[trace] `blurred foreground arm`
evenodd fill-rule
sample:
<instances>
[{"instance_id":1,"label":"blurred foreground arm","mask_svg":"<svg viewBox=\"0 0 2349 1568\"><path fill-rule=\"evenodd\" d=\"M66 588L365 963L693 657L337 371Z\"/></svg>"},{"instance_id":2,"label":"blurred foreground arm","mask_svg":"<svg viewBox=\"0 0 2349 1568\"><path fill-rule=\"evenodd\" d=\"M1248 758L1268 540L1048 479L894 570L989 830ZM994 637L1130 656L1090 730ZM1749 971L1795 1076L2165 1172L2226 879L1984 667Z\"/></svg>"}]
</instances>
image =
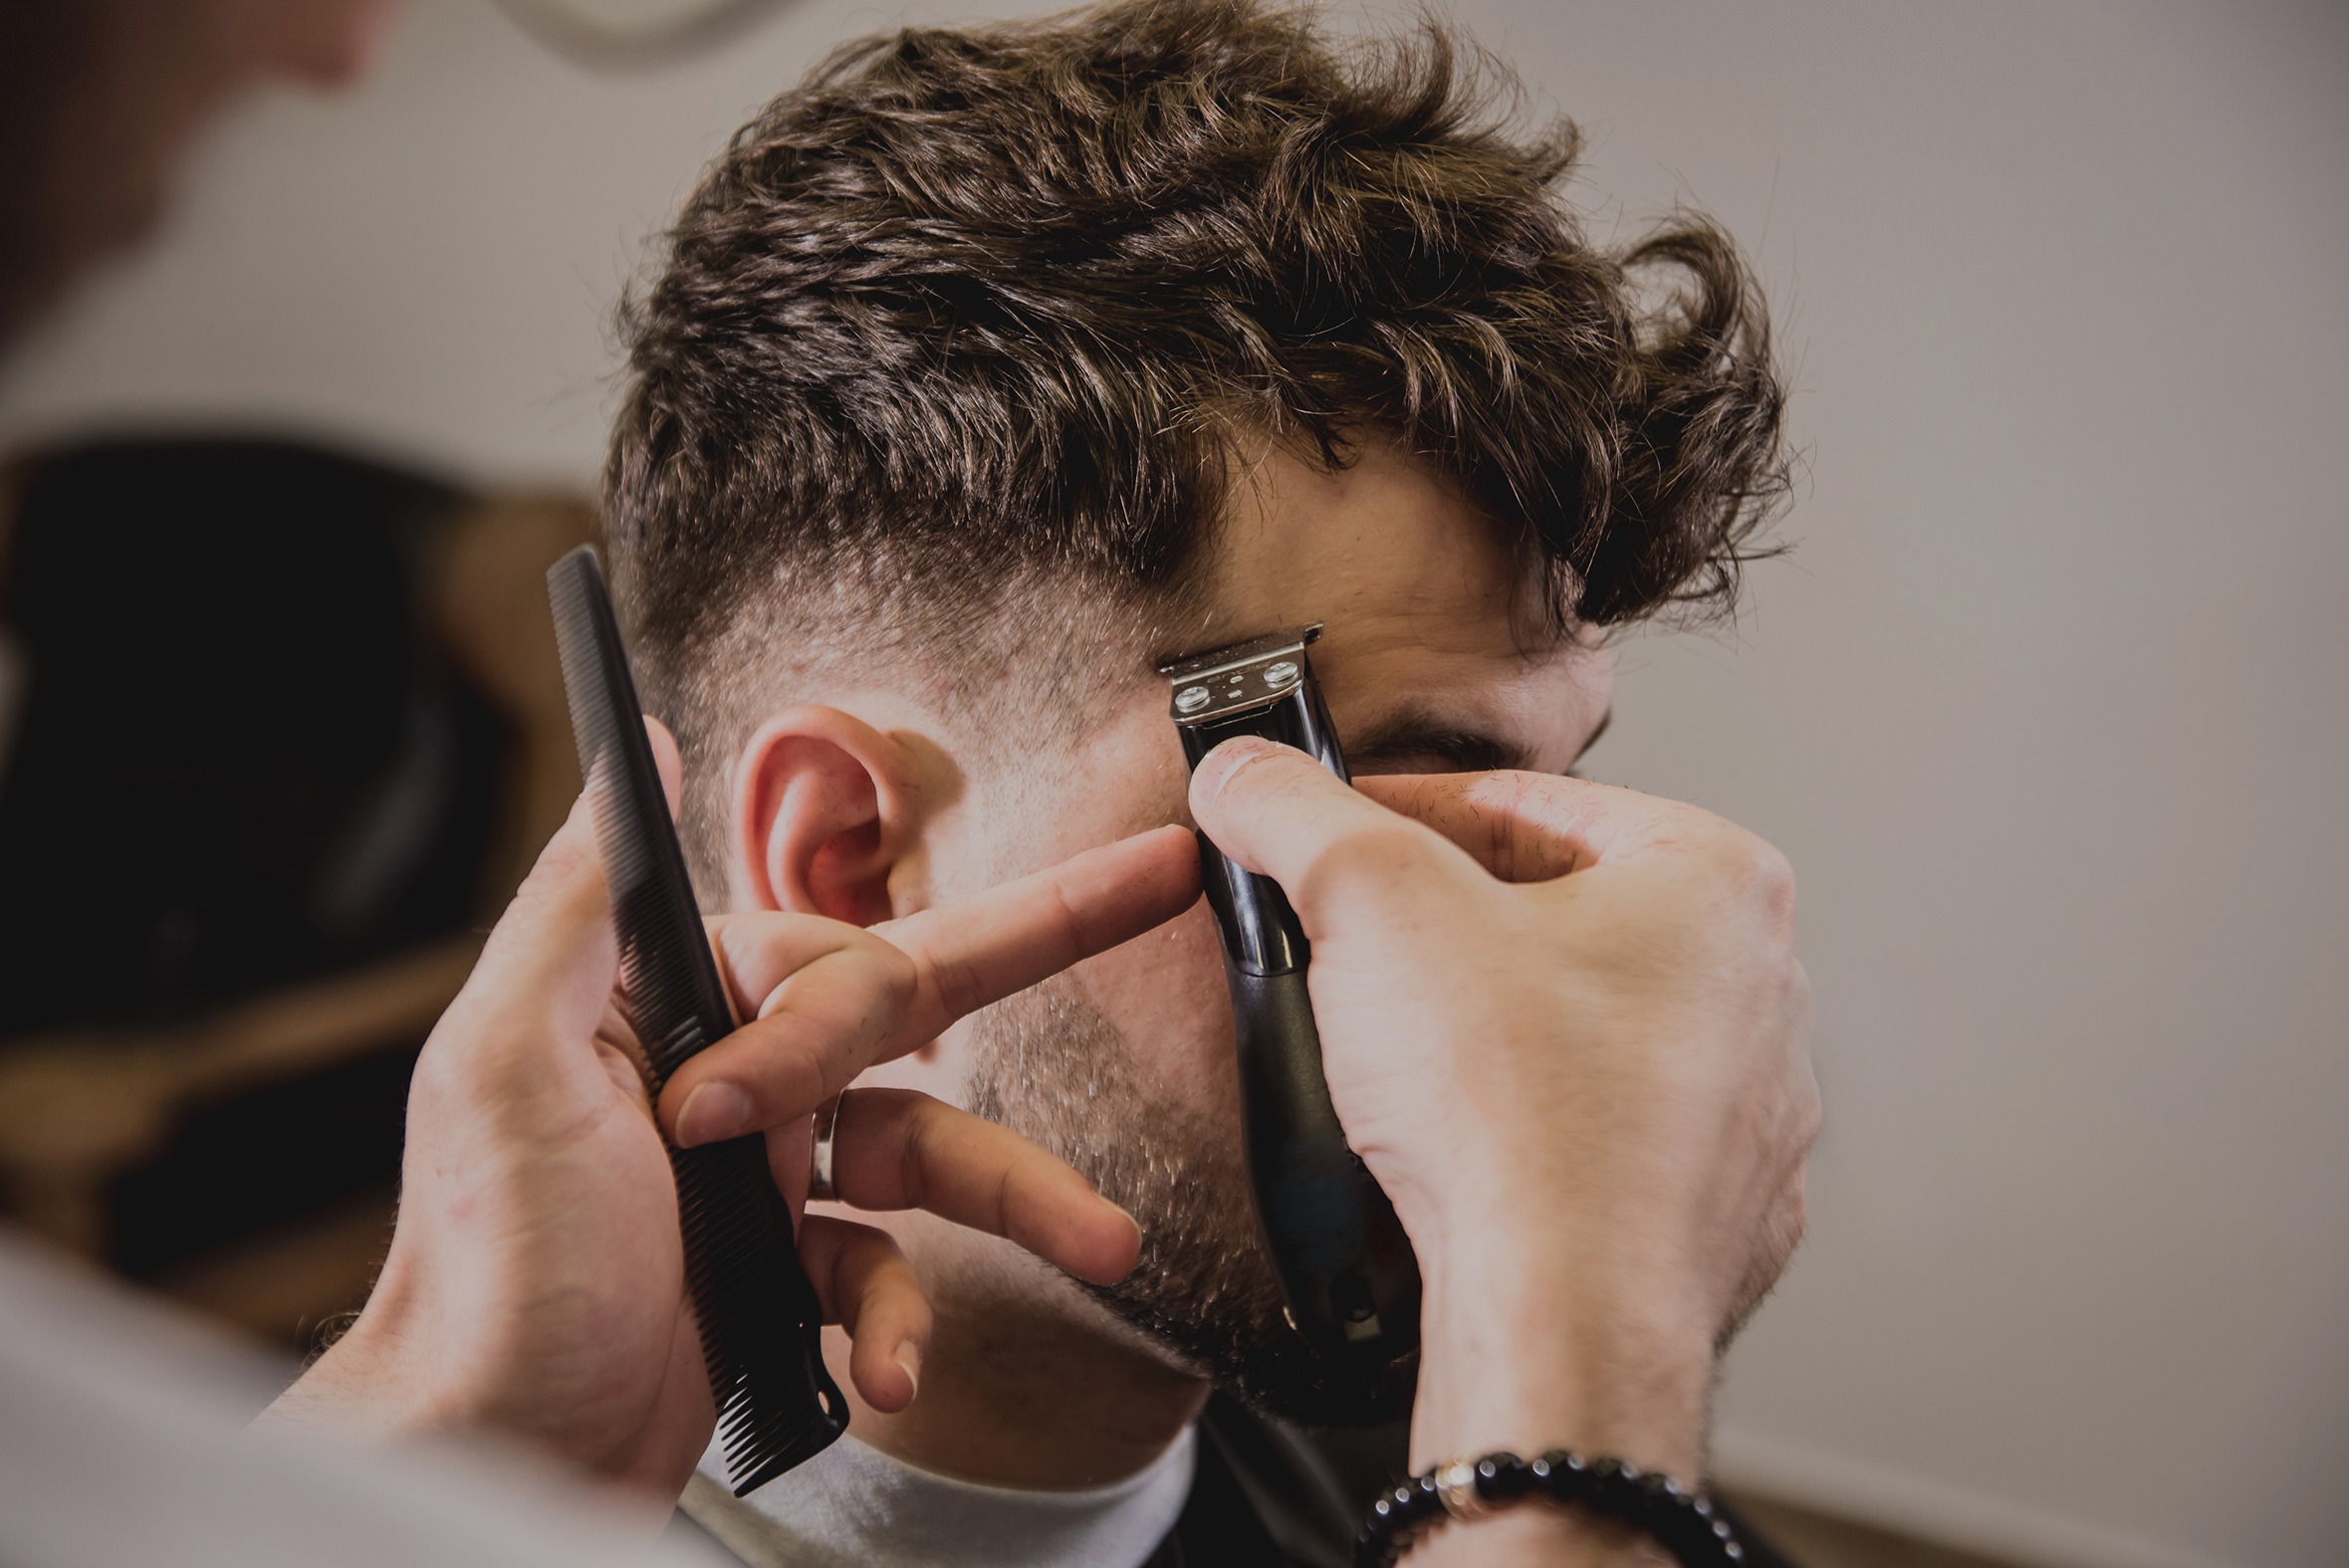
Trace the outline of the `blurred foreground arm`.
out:
<instances>
[{"instance_id":1,"label":"blurred foreground arm","mask_svg":"<svg viewBox=\"0 0 2349 1568\"><path fill-rule=\"evenodd\" d=\"M0 1227L0 1562L15 1568L115 1568L130 1564L229 1564L247 1568L712 1568L717 1559L682 1542L648 1539L657 1523L608 1488L591 1489L513 1454L477 1446L361 1445L310 1430L247 1431L253 1413L285 1380L286 1368L243 1341Z\"/></svg>"},{"instance_id":2,"label":"blurred foreground arm","mask_svg":"<svg viewBox=\"0 0 2349 1568\"><path fill-rule=\"evenodd\" d=\"M1424 1347L1411 1448L1414 1468L1506 1449L1527 1457L1560 1446L1698 1481L1703 1466L1708 1397L1718 1351L1779 1274L1803 1228L1801 1170L1819 1121L1808 1057L1809 987L1791 949L1793 882L1782 857L1757 837L1696 808L1574 780L1525 773L1366 779L1351 790L1301 754L1259 741L1235 741L1200 765L1191 787L1195 818L1225 851L1284 885L1313 946L1310 983L1333 1104L1354 1147L1393 1200L1425 1272ZM1535 1503L1471 1524L1442 1524L1409 1553L1411 1563L1662 1562L1645 1542Z\"/></svg>"}]
</instances>

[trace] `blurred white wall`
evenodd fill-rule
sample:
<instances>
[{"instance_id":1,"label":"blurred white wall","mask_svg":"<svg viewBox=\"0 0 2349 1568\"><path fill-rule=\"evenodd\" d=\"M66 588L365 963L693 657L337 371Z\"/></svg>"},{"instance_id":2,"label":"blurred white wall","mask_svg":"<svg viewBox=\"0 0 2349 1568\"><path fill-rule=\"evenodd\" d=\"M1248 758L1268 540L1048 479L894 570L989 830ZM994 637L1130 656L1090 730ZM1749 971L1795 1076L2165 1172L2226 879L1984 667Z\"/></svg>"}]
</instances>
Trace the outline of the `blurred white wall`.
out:
<instances>
[{"instance_id":1,"label":"blurred white wall","mask_svg":"<svg viewBox=\"0 0 2349 1568\"><path fill-rule=\"evenodd\" d=\"M1720 1448L1727 1474L2050 1563L2317 1568L2343 1561L2349 1494L2333 1477L2349 1447L2349 518L2334 472L2349 439L2349 17L2316 4L1751 5L1459 0L1456 14L1595 134L1589 195L1624 232L1682 198L1707 206L1748 239L1782 305L1811 479L1785 531L1798 552L1755 571L1750 609L1730 635L1633 642L1600 775L1708 803L1774 837L1801 869L1830 1123L1815 1166L1812 1241L1732 1362ZM267 102L210 143L165 244L88 295L0 381L0 439L113 423L256 421L337 434L482 478L589 480L598 460L609 366L607 309L644 241L729 129L828 42L895 21L891 7L813 0L715 61L644 78L589 78L544 55L478 0L424 0L370 88L349 102Z\"/></svg>"}]
</instances>

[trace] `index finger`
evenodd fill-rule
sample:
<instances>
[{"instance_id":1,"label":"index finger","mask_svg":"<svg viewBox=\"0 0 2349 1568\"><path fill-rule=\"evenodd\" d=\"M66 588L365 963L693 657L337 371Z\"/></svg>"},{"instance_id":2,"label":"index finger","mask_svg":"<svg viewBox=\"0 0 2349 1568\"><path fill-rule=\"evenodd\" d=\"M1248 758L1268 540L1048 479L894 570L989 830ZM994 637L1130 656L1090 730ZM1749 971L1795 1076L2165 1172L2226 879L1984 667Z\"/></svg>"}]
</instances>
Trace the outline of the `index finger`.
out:
<instances>
[{"instance_id":1,"label":"index finger","mask_svg":"<svg viewBox=\"0 0 2349 1568\"><path fill-rule=\"evenodd\" d=\"M1060 864L973 897L863 931L814 917L767 914L724 921L717 936L731 981L752 1021L683 1064L664 1087L660 1105L664 1127L685 1144L773 1128L805 1116L868 1066L915 1050L962 1016L1171 919L1197 899L1197 851L1188 833L1170 825L1087 851ZM712 1085L739 1092L707 1096L705 1113L687 1119L688 1102Z\"/></svg>"},{"instance_id":2,"label":"index finger","mask_svg":"<svg viewBox=\"0 0 2349 1568\"><path fill-rule=\"evenodd\" d=\"M1187 832L1169 825L1082 852L1069 860L968 898L867 928L914 962L903 1025L934 1035L955 1019L1151 928L1185 910L1198 894L1197 853ZM738 1006L746 1017L766 1017L777 1010L784 986L818 959L856 939L841 924L815 917L767 913L721 917L714 932Z\"/></svg>"},{"instance_id":3,"label":"index finger","mask_svg":"<svg viewBox=\"0 0 2349 1568\"><path fill-rule=\"evenodd\" d=\"M1196 901L1200 887L1197 848L1189 832L1171 824L1080 853L1057 865L963 900L870 928L908 956L916 968L916 994L902 1020L907 1050L927 1040L959 1018L1172 919Z\"/></svg>"},{"instance_id":4,"label":"index finger","mask_svg":"<svg viewBox=\"0 0 2349 1568\"><path fill-rule=\"evenodd\" d=\"M1359 791L1389 808L1424 823L1469 852L1495 876L1510 882L1547 881L1597 864L1621 860L1672 835L1675 816L1697 809L1625 788L1561 776L1520 771L1471 774L1370 776L1354 781Z\"/></svg>"}]
</instances>

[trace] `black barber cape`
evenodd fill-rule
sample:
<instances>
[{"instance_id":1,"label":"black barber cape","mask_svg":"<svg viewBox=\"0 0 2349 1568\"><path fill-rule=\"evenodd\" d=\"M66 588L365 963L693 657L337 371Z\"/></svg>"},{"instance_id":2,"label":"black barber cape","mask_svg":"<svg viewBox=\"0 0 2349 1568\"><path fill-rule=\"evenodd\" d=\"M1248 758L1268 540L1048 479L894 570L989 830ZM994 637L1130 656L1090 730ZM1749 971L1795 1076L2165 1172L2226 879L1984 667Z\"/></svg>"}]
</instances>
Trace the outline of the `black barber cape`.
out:
<instances>
[{"instance_id":1,"label":"black barber cape","mask_svg":"<svg viewBox=\"0 0 2349 1568\"><path fill-rule=\"evenodd\" d=\"M1220 1393L1211 1400L1200 1421L1195 1479L1175 1528L1149 1560L1145 1568L1207 1568L1211 1565L1261 1568L1348 1568L1358 1524L1371 1497L1390 1474L1400 1474L1406 1460L1407 1427L1351 1435L1344 1451L1253 1412ZM1391 1462L1377 1462L1377 1450L1392 1448Z\"/></svg>"}]
</instances>

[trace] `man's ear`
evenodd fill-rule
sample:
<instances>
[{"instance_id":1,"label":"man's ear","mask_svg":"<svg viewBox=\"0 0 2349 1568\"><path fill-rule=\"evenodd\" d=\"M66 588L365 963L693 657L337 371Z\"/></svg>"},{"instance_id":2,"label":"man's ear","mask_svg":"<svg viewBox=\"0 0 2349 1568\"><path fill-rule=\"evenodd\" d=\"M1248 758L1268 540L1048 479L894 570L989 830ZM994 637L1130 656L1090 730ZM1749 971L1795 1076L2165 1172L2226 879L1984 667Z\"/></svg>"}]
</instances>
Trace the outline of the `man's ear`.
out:
<instances>
[{"instance_id":1,"label":"man's ear","mask_svg":"<svg viewBox=\"0 0 2349 1568\"><path fill-rule=\"evenodd\" d=\"M852 716L831 707L802 705L780 712L758 731L744 754L735 814L750 898L757 907L818 914L866 927L892 917L891 873L915 840L911 758L899 743Z\"/></svg>"}]
</instances>

